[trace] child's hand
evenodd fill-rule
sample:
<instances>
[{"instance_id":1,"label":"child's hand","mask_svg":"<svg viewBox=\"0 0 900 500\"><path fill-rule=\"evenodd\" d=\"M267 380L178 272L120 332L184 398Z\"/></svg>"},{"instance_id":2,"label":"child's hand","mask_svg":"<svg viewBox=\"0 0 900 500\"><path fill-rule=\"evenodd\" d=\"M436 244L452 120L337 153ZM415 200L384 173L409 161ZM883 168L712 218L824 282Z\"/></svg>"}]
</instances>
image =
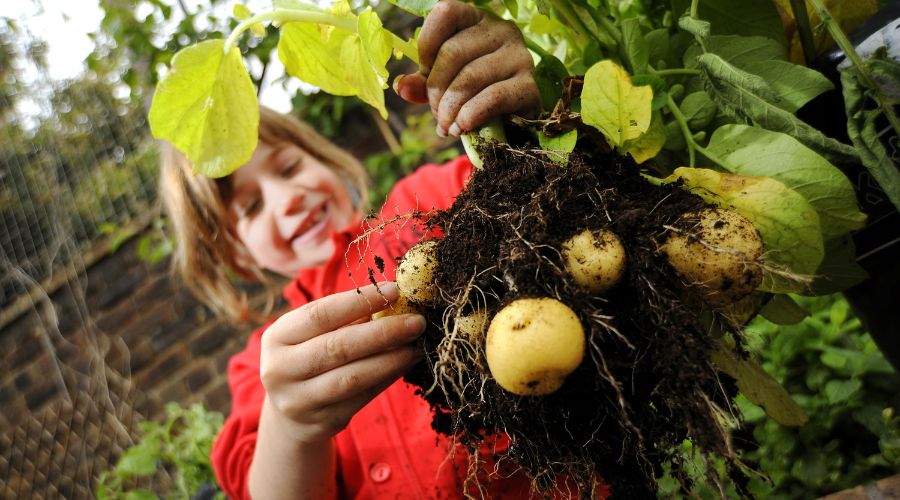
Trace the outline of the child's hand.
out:
<instances>
[{"instance_id":1,"label":"child's hand","mask_svg":"<svg viewBox=\"0 0 900 500\"><path fill-rule=\"evenodd\" d=\"M405 100L415 103L429 103L438 123L437 130L439 135L458 135L469 131L500 115L511 113L527 113L539 108L540 96L533 76L534 66L531 56L525 47L521 33L513 23L501 20L474 7L455 0L443 0L436 4L425 20L418 41L420 73L398 76L394 82L394 90Z\"/></svg>"},{"instance_id":2,"label":"child's hand","mask_svg":"<svg viewBox=\"0 0 900 500\"><path fill-rule=\"evenodd\" d=\"M261 376L269 404L279 417L281 428L298 442L311 444L328 440L346 426L354 414L421 359L421 354L413 344L424 330L426 320L420 315L396 315L369 321L371 314L385 308L399 297L395 283L381 283L378 291L374 285L328 296L287 313L270 326L262 337Z\"/></svg>"}]
</instances>

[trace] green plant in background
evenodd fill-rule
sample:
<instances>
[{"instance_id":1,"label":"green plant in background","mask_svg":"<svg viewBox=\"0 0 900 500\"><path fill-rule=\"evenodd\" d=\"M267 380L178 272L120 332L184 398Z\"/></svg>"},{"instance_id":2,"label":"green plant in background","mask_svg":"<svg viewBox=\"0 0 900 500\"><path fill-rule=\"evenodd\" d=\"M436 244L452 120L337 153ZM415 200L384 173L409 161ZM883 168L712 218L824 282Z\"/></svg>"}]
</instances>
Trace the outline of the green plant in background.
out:
<instances>
[{"instance_id":1,"label":"green plant in background","mask_svg":"<svg viewBox=\"0 0 900 500\"><path fill-rule=\"evenodd\" d=\"M756 477L751 482L754 493L764 497L797 498L815 497L892 475L900 468L900 419L895 414L900 405L900 379L853 314L847 302L839 295L810 298L795 297L797 302L812 314L795 325L777 326L759 317L747 326L746 333L764 368L781 382L810 418L808 425L797 428L784 427L767 418L762 410L742 397L737 401L746 423L733 441L745 460L758 463L758 469L772 480L771 486ZM750 436L759 444L758 449L741 436Z\"/></svg>"},{"instance_id":2,"label":"green plant in background","mask_svg":"<svg viewBox=\"0 0 900 500\"><path fill-rule=\"evenodd\" d=\"M441 139L434 134L435 124L433 116L429 113L410 115L406 117L406 127L401 133L399 140L399 151L385 151L368 156L364 162L372 178L373 182L370 192L370 200L373 207L380 207L387 194L398 178L408 175L417 167L428 161L439 163L447 161L459 155L460 151L454 147L450 147L453 143Z\"/></svg>"},{"instance_id":3,"label":"green plant in background","mask_svg":"<svg viewBox=\"0 0 900 500\"><path fill-rule=\"evenodd\" d=\"M102 474L99 479L96 495L99 500L125 499L132 500L154 499L158 497L173 498L189 498L206 485L215 484L215 478L209 456L214 439L224 421L222 413L207 411L201 404L195 404L188 408L183 408L176 403L169 403L166 407L166 419L162 422L147 421L140 425L141 437L137 444L126 450L112 469ZM164 469L171 475L173 482L171 491L160 493L132 486L141 480L151 478ZM226 498L220 492L216 498Z\"/></svg>"}]
</instances>

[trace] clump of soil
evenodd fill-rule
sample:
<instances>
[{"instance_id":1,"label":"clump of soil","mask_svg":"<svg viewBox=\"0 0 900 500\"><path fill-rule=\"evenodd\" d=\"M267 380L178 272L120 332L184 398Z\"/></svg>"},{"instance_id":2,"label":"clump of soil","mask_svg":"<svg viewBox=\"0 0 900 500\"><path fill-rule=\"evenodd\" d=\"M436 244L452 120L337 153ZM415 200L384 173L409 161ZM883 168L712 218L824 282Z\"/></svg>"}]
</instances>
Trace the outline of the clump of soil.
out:
<instances>
[{"instance_id":1,"label":"clump of soil","mask_svg":"<svg viewBox=\"0 0 900 500\"><path fill-rule=\"evenodd\" d=\"M531 477L537 490L546 493L563 482L577 485L582 496L591 497L600 475L611 485L614 498L647 498L655 495L657 479L668 462L674 475L690 483L674 451L687 437L703 452L731 458L728 441L720 422L736 389L718 375L708 360L716 340L710 332L710 311L702 312L658 250L666 234L665 226L675 224L679 215L705 206L702 200L673 185L657 187L646 182L632 160L596 147L585 147L582 140L566 166L555 163L541 151L488 143L481 149L485 168L475 173L452 207L429 221L446 234L437 244L438 265L435 278L444 304L423 308L431 326L423 337L428 360L406 375L435 409L435 430L454 437L476 454L479 443L489 435L506 434L511 444L499 459L512 461ZM588 347L584 362L556 393L541 397L522 397L506 392L491 379L485 359L483 339L468 339L456 334L454 320L477 309L486 310L489 318L515 298L553 297L576 311L586 331ZM585 292L569 280L559 253L560 244L581 230L609 228L620 238L626 250L627 271L617 286L600 296Z\"/></svg>"}]
</instances>

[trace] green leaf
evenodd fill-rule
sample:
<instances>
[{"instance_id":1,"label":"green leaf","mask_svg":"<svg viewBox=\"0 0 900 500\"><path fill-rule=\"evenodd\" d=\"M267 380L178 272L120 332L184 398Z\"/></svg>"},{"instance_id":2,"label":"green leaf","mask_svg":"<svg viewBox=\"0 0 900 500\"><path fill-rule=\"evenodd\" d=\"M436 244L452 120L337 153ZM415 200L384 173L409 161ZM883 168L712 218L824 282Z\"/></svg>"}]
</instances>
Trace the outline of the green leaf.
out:
<instances>
[{"instance_id":1,"label":"green leaf","mask_svg":"<svg viewBox=\"0 0 900 500\"><path fill-rule=\"evenodd\" d=\"M153 474L157 469L157 463L160 457L161 444L159 440L149 439L144 439L139 444L128 449L121 456L115 467L117 474L126 478L137 477L144 477Z\"/></svg>"},{"instance_id":2,"label":"green leaf","mask_svg":"<svg viewBox=\"0 0 900 500\"><path fill-rule=\"evenodd\" d=\"M827 295L845 290L866 280L870 275L857 263L855 246L851 235L845 235L825 242L825 256L817 271L814 279L806 293L810 295Z\"/></svg>"},{"instance_id":3,"label":"green leaf","mask_svg":"<svg viewBox=\"0 0 900 500\"><path fill-rule=\"evenodd\" d=\"M437 0L389 0L391 4L396 6L419 17L425 17L437 2Z\"/></svg>"},{"instance_id":4,"label":"green leaf","mask_svg":"<svg viewBox=\"0 0 900 500\"><path fill-rule=\"evenodd\" d=\"M707 92L722 111L739 120L751 121L763 128L788 134L834 163L843 163L855 161L857 157L853 148L828 137L775 104L781 99L761 77L742 71L715 54L704 54L699 57L702 78Z\"/></svg>"},{"instance_id":5,"label":"green leaf","mask_svg":"<svg viewBox=\"0 0 900 500\"><path fill-rule=\"evenodd\" d=\"M241 20L247 19L253 15L250 9L244 5L239 3L235 3L233 7L233 15L236 19Z\"/></svg>"},{"instance_id":6,"label":"green leaf","mask_svg":"<svg viewBox=\"0 0 900 500\"><path fill-rule=\"evenodd\" d=\"M787 59L787 53L783 46L768 38L756 36L719 35L710 37L707 43L707 51L716 55L738 68L743 69L752 63L767 62ZM698 44L692 44L685 52L683 58L685 68L695 69L699 66L698 59L703 53Z\"/></svg>"},{"instance_id":7,"label":"green leaf","mask_svg":"<svg viewBox=\"0 0 900 500\"><path fill-rule=\"evenodd\" d=\"M125 500L156 500L159 498L156 494L151 491L142 489L135 489L128 491L125 495Z\"/></svg>"},{"instance_id":8,"label":"green leaf","mask_svg":"<svg viewBox=\"0 0 900 500\"><path fill-rule=\"evenodd\" d=\"M862 228L867 217L858 209L853 186L842 172L816 153L788 135L745 125L725 125L715 131L706 148L722 161L729 172L743 175L772 177L799 193L814 207L819 216L823 239L829 240Z\"/></svg>"},{"instance_id":9,"label":"green leaf","mask_svg":"<svg viewBox=\"0 0 900 500\"><path fill-rule=\"evenodd\" d=\"M636 139L649 128L651 120L652 89L648 86L633 87L629 75L619 66L608 59L594 64L585 74L581 99L582 105L582 118L585 123L599 129L614 146L620 147L628 140Z\"/></svg>"},{"instance_id":10,"label":"green leaf","mask_svg":"<svg viewBox=\"0 0 900 500\"><path fill-rule=\"evenodd\" d=\"M667 84L665 80L657 75L647 74L632 75L632 84L636 86L650 85L653 96L651 103L651 110L654 111L660 109L666 105L668 95L667 90Z\"/></svg>"},{"instance_id":11,"label":"green leaf","mask_svg":"<svg viewBox=\"0 0 900 500\"><path fill-rule=\"evenodd\" d=\"M503 0L503 4L511 16L512 20L518 18L518 5L517 0Z\"/></svg>"},{"instance_id":12,"label":"green leaf","mask_svg":"<svg viewBox=\"0 0 900 500\"><path fill-rule=\"evenodd\" d=\"M379 111L382 117L387 117L383 91L387 86L388 73L385 65L391 56L391 36L382 28L381 21L370 8L357 18L358 34L336 28L323 28L310 23L288 23L283 27L278 46L279 57L288 73L333 95L356 95Z\"/></svg>"},{"instance_id":13,"label":"green leaf","mask_svg":"<svg viewBox=\"0 0 900 500\"><path fill-rule=\"evenodd\" d=\"M392 42L390 33L384 29L381 20L371 7L358 16L358 30L362 51L369 66L370 71L377 75L377 85L367 78L363 81L372 86L360 94L364 101L372 103L363 96L371 92L379 95L373 99L381 105L371 104L381 111L383 119L387 117L387 113L384 107L384 99L383 92L388 86L389 73L386 66L392 52Z\"/></svg>"},{"instance_id":14,"label":"green leaf","mask_svg":"<svg viewBox=\"0 0 900 500\"><path fill-rule=\"evenodd\" d=\"M863 86L859 81L858 72L851 68L842 72L841 79L848 122L848 134L858 153L861 161L895 207L900 211L900 171L895 163L896 159L889 155L884 146L880 141L879 128L875 122L879 115L879 109L867 109L867 96ZM892 155L897 155L898 151L894 151Z\"/></svg>"},{"instance_id":15,"label":"green leaf","mask_svg":"<svg viewBox=\"0 0 900 500\"><path fill-rule=\"evenodd\" d=\"M622 47L620 47L627 62L632 74L646 73L649 60L649 49L648 44L642 33L639 19L635 18L631 18L622 21L620 27L622 31Z\"/></svg>"},{"instance_id":16,"label":"green leaf","mask_svg":"<svg viewBox=\"0 0 900 500\"><path fill-rule=\"evenodd\" d=\"M636 139L628 141L624 144L623 149L633 157L636 163L640 164L655 157L666 143L666 132L660 112L654 112L651 119L651 123L647 131Z\"/></svg>"},{"instance_id":17,"label":"green leaf","mask_svg":"<svg viewBox=\"0 0 900 500\"><path fill-rule=\"evenodd\" d=\"M732 34L744 36L758 36L770 38L786 48L787 43L780 15L771 0L701 0L699 3L698 16L711 24L713 35L724 34Z\"/></svg>"},{"instance_id":18,"label":"green leaf","mask_svg":"<svg viewBox=\"0 0 900 500\"><path fill-rule=\"evenodd\" d=\"M760 314L770 322L780 325L792 325L800 322L810 314L795 302L789 295L779 294L771 298L760 311Z\"/></svg>"},{"instance_id":19,"label":"green leaf","mask_svg":"<svg viewBox=\"0 0 900 500\"><path fill-rule=\"evenodd\" d=\"M225 54L223 40L209 40L183 49L174 56L169 73L158 83L149 112L150 127L154 137L169 141L193 163L193 172L212 177L221 177L229 174L250 159L257 143L259 112L255 90L237 47L230 47Z\"/></svg>"},{"instance_id":20,"label":"green leaf","mask_svg":"<svg viewBox=\"0 0 900 500\"><path fill-rule=\"evenodd\" d=\"M781 98L777 105L786 111L794 113L809 101L824 92L835 88L830 80L820 73L807 67L794 64L784 61L757 61L748 63L741 68L750 73L760 76Z\"/></svg>"},{"instance_id":21,"label":"green leaf","mask_svg":"<svg viewBox=\"0 0 900 500\"><path fill-rule=\"evenodd\" d=\"M543 57L535 69L535 78L541 97L541 99L544 109L553 109L562 95L563 87L562 83L563 79L569 76L566 67L560 60L549 54Z\"/></svg>"},{"instance_id":22,"label":"green leaf","mask_svg":"<svg viewBox=\"0 0 900 500\"><path fill-rule=\"evenodd\" d=\"M691 130L701 130L707 126L715 117L718 110L717 106L704 91L698 91L687 95L680 104L679 108L686 119L688 125Z\"/></svg>"},{"instance_id":23,"label":"green leaf","mask_svg":"<svg viewBox=\"0 0 900 500\"><path fill-rule=\"evenodd\" d=\"M687 16L682 16L678 21L678 26L683 30L704 41L706 41L710 34L710 24L709 22Z\"/></svg>"},{"instance_id":24,"label":"green leaf","mask_svg":"<svg viewBox=\"0 0 900 500\"><path fill-rule=\"evenodd\" d=\"M650 31L644 36L648 49L648 61L655 66L660 61L665 61L667 57L669 49L669 41L670 41L668 29L662 28Z\"/></svg>"},{"instance_id":25,"label":"green leaf","mask_svg":"<svg viewBox=\"0 0 900 500\"><path fill-rule=\"evenodd\" d=\"M801 408L795 403L785 389L772 376L767 373L755 362L751 360L738 358L734 353L720 345L711 355L711 360L718 369L735 379L737 387L748 400L762 407L769 416L779 423L786 426L802 426L810 419Z\"/></svg>"},{"instance_id":26,"label":"green leaf","mask_svg":"<svg viewBox=\"0 0 900 500\"><path fill-rule=\"evenodd\" d=\"M356 95L356 91L348 82L346 64L335 64L335 55L340 53L343 40L352 35L345 30L333 29L323 29L313 23L286 23L281 29L281 35L278 45L279 58L284 65L287 72L305 82L319 87L326 92L333 95ZM351 70L359 71L358 67Z\"/></svg>"},{"instance_id":27,"label":"green leaf","mask_svg":"<svg viewBox=\"0 0 900 500\"><path fill-rule=\"evenodd\" d=\"M807 277L816 271L824 255L823 243L817 212L800 194L771 177L753 177L719 172L707 169L679 167L665 182L673 182L680 179L684 188L709 202L724 207L734 209L749 219L761 234L764 244L766 262ZM759 290L775 293L799 292L805 289L805 284L800 280L790 278L778 273L766 272Z\"/></svg>"},{"instance_id":28,"label":"green leaf","mask_svg":"<svg viewBox=\"0 0 900 500\"><path fill-rule=\"evenodd\" d=\"M859 391L862 386L862 382L857 379L852 379L848 380L832 380L827 383L824 388L825 396L830 404L836 404L847 400Z\"/></svg>"},{"instance_id":29,"label":"green leaf","mask_svg":"<svg viewBox=\"0 0 900 500\"><path fill-rule=\"evenodd\" d=\"M551 160L559 164L564 165L568 164L568 158L570 153L574 150L578 137L577 130L574 129L553 137L549 137L545 134L541 132L538 133L538 137L541 148L550 152L548 156Z\"/></svg>"}]
</instances>

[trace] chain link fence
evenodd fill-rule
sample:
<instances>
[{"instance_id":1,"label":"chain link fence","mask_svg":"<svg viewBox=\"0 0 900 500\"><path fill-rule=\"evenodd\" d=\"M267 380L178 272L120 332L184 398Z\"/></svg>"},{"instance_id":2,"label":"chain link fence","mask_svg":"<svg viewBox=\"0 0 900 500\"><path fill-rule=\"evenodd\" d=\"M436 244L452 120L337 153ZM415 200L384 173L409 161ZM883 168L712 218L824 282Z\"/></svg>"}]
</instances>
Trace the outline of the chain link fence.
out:
<instances>
[{"instance_id":1,"label":"chain link fence","mask_svg":"<svg viewBox=\"0 0 900 500\"><path fill-rule=\"evenodd\" d=\"M84 293L86 271L89 264L114 250L139 220L144 225L156 216L157 146L149 135L144 109L127 99L120 82L87 74L68 81L53 81L48 70L45 45L12 20L0 18L0 350L0 406L4 407L0 425L0 498L93 498L96 479L134 441L136 424L145 418L134 406L139 397L132 382L127 350L100 330L89 312ZM113 366L108 362L114 349L125 362Z\"/></svg>"}]
</instances>

